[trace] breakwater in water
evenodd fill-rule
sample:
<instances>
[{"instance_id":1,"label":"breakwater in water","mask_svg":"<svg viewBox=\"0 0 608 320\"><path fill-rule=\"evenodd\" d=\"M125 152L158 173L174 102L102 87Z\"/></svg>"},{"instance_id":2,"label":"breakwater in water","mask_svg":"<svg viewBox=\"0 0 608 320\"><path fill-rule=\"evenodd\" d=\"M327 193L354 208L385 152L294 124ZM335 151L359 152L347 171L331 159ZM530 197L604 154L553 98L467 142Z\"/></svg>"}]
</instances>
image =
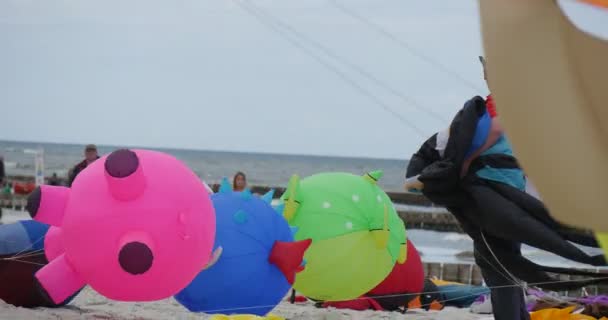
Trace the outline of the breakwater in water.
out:
<instances>
[{"instance_id":1,"label":"breakwater in water","mask_svg":"<svg viewBox=\"0 0 608 320\"><path fill-rule=\"evenodd\" d=\"M394 204L399 215L406 223L407 227L413 229L420 229L442 231L462 232L456 219L444 209L433 205L429 200L422 195L404 192L390 192L386 192ZM0 197L0 207L8 208L16 210L25 210L27 195L19 194L2 194ZM249 187L253 193L263 194L274 188L276 198L280 197L284 192L285 188L280 186L278 187L254 185ZM11 176L8 180L21 183L33 182L33 177L23 176ZM219 188L219 184L211 184L210 187L216 192ZM59 179L59 184L64 185L68 183L64 179Z\"/></svg>"},{"instance_id":2,"label":"breakwater in water","mask_svg":"<svg viewBox=\"0 0 608 320\"><path fill-rule=\"evenodd\" d=\"M420 194L404 192L395 192L389 191L387 194L394 204L399 215L405 222L408 229L419 229L440 231L463 232L457 220L444 208L433 205L427 198ZM9 208L16 210L24 210L25 208L27 195L9 194L2 194L0 197L0 207ZM253 193L263 194L274 188L275 192L275 198L280 197L285 192L285 187L279 186L270 186L254 185L249 187ZM34 178L30 176L11 176L8 180L18 182L33 182ZM219 184L211 184L210 186L216 193L219 188ZM68 184L65 179L60 178L58 182L62 185ZM576 230L580 232L587 233L590 231L582 230Z\"/></svg>"}]
</instances>

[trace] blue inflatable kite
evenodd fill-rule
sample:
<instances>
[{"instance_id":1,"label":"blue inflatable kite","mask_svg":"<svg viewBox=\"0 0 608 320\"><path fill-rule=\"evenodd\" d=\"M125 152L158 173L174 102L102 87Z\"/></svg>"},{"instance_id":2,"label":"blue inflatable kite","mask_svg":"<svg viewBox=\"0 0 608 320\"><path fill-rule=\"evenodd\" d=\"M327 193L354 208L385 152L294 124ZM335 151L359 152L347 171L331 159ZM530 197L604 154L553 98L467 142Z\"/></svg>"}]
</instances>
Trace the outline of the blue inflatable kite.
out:
<instances>
[{"instance_id":1,"label":"blue inflatable kite","mask_svg":"<svg viewBox=\"0 0 608 320\"><path fill-rule=\"evenodd\" d=\"M292 230L282 216L271 207L272 191L260 198L251 194L249 190L234 193L225 178L218 193L212 195L212 200L216 211L217 227L214 249L216 261L200 273L191 284L175 296L176 300L191 311L208 313L265 315L277 305L289 290L297 272L303 270L303 256L311 241L309 240L294 242Z\"/></svg>"},{"instance_id":2,"label":"blue inflatable kite","mask_svg":"<svg viewBox=\"0 0 608 320\"><path fill-rule=\"evenodd\" d=\"M22 307L56 307L68 303L72 297L60 304L53 303L39 287L34 276L37 271L48 263L44 250L46 236L50 226L31 220L25 220L10 224L0 225L0 299L10 304ZM58 234L53 232L54 237ZM56 236L53 241L57 240Z\"/></svg>"}]
</instances>

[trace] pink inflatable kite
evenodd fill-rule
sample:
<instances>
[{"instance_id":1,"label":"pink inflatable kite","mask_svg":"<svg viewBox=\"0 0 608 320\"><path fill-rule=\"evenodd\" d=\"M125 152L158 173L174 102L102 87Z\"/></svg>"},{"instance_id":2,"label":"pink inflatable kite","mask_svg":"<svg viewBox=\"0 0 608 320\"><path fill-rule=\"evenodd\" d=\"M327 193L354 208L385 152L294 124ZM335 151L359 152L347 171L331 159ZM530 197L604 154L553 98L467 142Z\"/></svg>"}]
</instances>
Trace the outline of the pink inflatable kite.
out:
<instances>
[{"instance_id":1,"label":"pink inflatable kite","mask_svg":"<svg viewBox=\"0 0 608 320\"><path fill-rule=\"evenodd\" d=\"M60 228L53 229L53 246L47 254L53 260L36 274L37 279L53 301L61 302L87 284L107 298L124 301L152 301L172 296L189 284L210 259L215 234L215 213L207 191L198 177L179 161L166 154L150 151L121 149L93 163L78 175L71 189L63 187L42 186L34 191L28 200L28 210L34 219Z\"/></svg>"}]
</instances>

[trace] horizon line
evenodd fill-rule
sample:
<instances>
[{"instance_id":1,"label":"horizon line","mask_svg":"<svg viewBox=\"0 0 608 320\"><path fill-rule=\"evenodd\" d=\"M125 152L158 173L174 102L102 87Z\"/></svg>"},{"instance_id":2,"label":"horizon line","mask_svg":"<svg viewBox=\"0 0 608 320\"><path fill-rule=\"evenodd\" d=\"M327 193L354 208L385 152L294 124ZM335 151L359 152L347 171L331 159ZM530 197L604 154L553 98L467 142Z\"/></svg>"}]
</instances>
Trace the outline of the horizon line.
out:
<instances>
[{"instance_id":1,"label":"horizon line","mask_svg":"<svg viewBox=\"0 0 608 320\"><path fill-rule=\"evenodd\" d=\"M121 145L107 144L103 143L99 144L95 143L97 147L115 148L123 147L132 148L155 149L165 150L186 151L211 152L224 153L247 154L257 154L271 156L275 155L278 156L294 156L318 158L331 158L354 159L374 160L397 161L408 161L411 159L382 157L362 156L330 155L316 154L287 153L269 152L245 150L240 151L213 149L204 149L181 147L161 147L155 146L133 145L127 144ZM45 144L78 146L80 145L84 147L87 143L66 142L44 141L16 140L0 139L0 142L38 144Z\"/></svg>"}]
</instances>

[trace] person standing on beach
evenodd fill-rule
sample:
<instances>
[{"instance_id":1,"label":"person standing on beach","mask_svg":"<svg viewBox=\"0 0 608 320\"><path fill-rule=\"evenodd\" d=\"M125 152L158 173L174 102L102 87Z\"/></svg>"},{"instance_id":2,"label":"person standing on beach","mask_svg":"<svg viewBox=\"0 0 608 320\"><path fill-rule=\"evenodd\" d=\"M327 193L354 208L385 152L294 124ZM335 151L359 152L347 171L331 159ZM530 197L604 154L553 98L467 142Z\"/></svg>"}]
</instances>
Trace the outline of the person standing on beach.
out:
<instances>
[{"instance_id":1,"label":"person standing on beach","mask_svg":"<svg viewBox=\"0 0 608 320\"><path fill-rule=\"evenodd\" d=\"M0 158L0 186L4 187L6 180L5 182L6 177L5 172L4 159L1 155Z\"/></svg>"},{"instance_id":2,"label":"person standing on beach","mask_svg":"<svg viewBox=\"0 0 608 320\"><path fill-rule=\"evenodd\" d=\"M233 190L236 191L244 191L247 186L247 182L246 175L242 172L238 171L234 176L233 181Z\"/></svg>"},{"instance_id":3,"label":"person standing on beach","mask_svg":"<svg viewBox=\"0 0 608 320\"><path fill-rule=\"evenodd\" d=\"M70 187L75 179L79 173L83 170L90 164L99 159L97 148L94 144L90 144L85 147L84 153L85 159L74 166L71 170L69 174L68 181L68 186Z\"/></svg>"},{"instance_id":4,"label":"person standing on beach","mask_svg":"<svg viewBox=\"0 0 608 320\"><path fill-rule=\"evenodd\" d=\"M60 181L58 177L56 172L54 172L50 178L48 180L48 185L55 186L60 186Z\"/></svg>"},{"instance_id":5,"label":"person standing on beach","mask_svg":"<svg viewBox=\"0 0 608 320\"><path fill-rule=\"evenodd\" d=\"M2 156L0 156L0 189L1 187L4 192L6 181L6 177L5 173L4 160ZM2 208L0 208L0 221L2 217ZM1 221L0 223L1 225Z\"/></svg>"},{"instance_id":6,"label":"person standing on beach","mask_svg":"<svg viewBox=\"0 0 608 320\"><path fill-rule=\"evenodd\" d=\"M592 247L599 247L595 238L571 229L554 220L538 197L527 193L529 181L522 170L500 125L495 105L491 96L485 99L478 96L469 100L453 119L449 128L430 137L411 158L406 173L406 190L416 189L420 191L435 204L445 206L459 222L463 230L473 239L475 262L480 268L486 284L490 287L492 308L496 320L530 320L524 299L524 289L528 285L541 287L550 290L571 290L602 281L595 273L588 273L566 268L545 267L534 263L521 255L522 243L559 255L570 260L595 266L606 266L606 261L603 255L590 256L569 241ZM578 281L561 281L547 272L558 274L579 275L589 277ZM480 57L485 74L485 61Z\"/></svg>"}]
</instances>

